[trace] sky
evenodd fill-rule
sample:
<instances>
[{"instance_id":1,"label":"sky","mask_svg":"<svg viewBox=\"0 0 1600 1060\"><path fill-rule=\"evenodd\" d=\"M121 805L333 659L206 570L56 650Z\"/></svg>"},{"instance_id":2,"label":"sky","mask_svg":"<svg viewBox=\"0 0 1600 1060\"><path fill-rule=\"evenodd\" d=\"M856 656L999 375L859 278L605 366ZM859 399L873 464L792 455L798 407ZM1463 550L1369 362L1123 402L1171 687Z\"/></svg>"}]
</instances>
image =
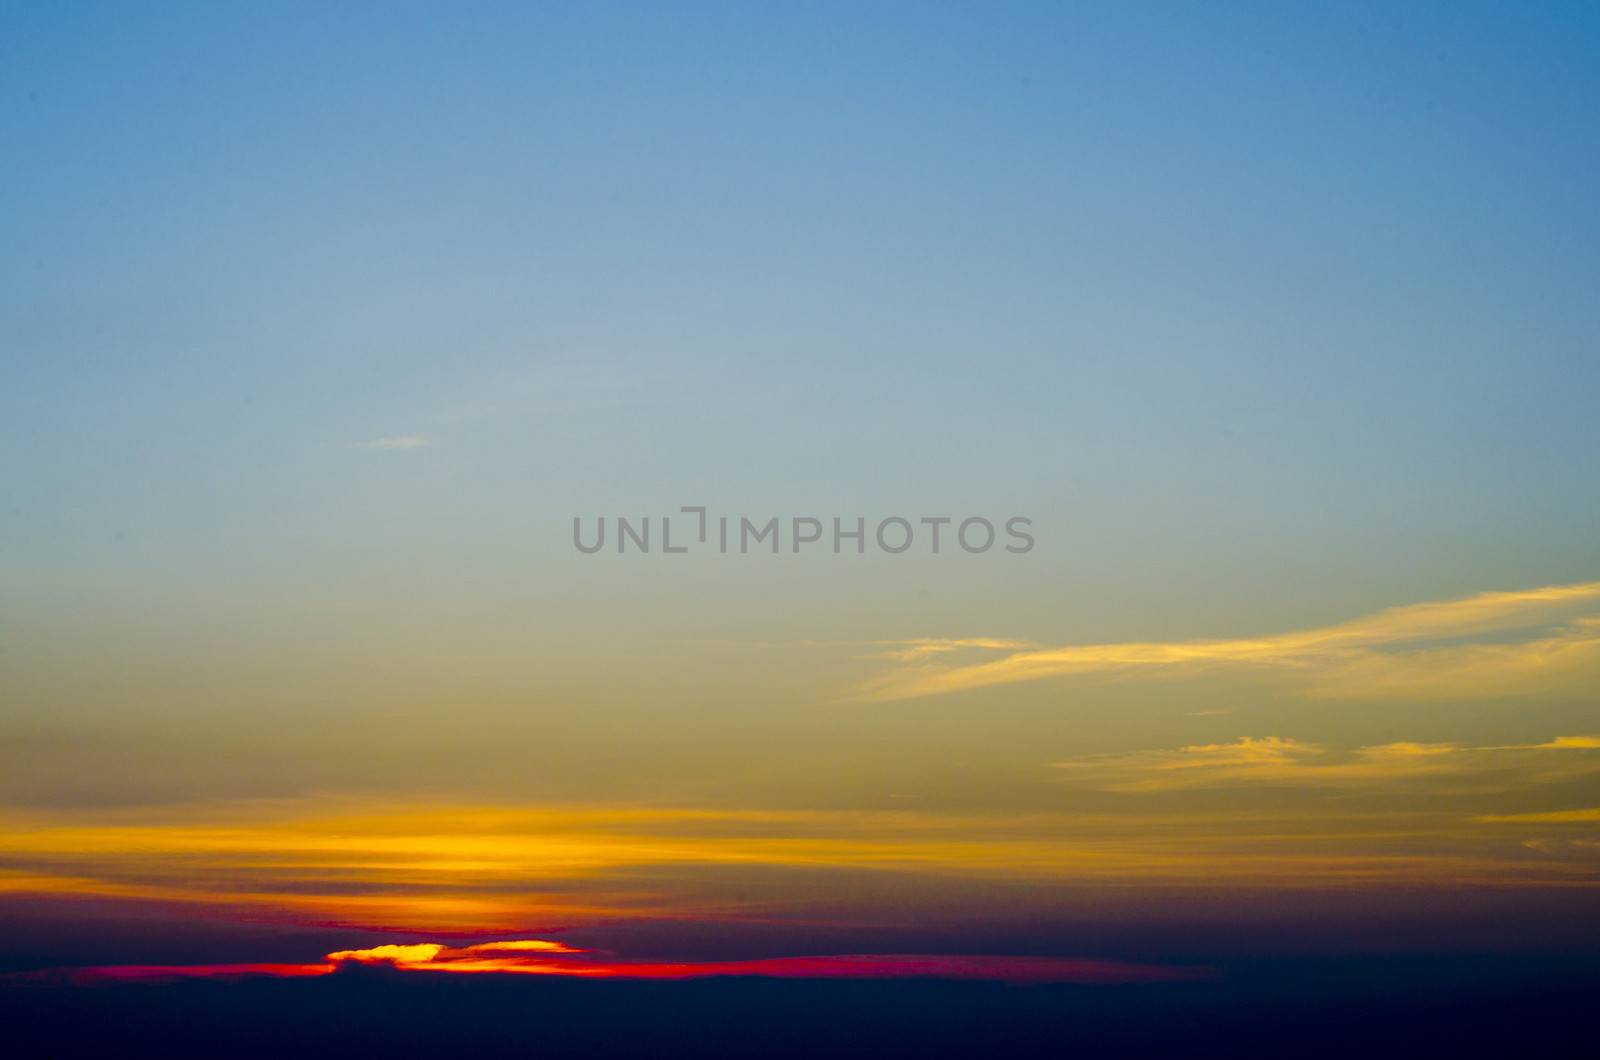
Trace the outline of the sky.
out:
<instances>
[{"instance_id":1,"label":"sky","mask_svg":"<svg viewBox=\"0 0 1600 1060\"><path fill-rule=\"evenodd\" d=\"M663 959L730 961L878 952L1194 961L1244 949L1594 945L1600 865L1600 429L1596 428L1600 10L1584 4L680 5L474 4L447 12L435 5L7 5L0 19L0 905L15 913L6 966L306 962L369 946L558 939ZM779 551L615 552L616 518L690 528L684 505L782 528ZM793 517L910 521L920 535L907 553L790 547ZM1029 519L1032 549L966 554L947 536L970 517ZM614 535L595 555L574 548L574 519ZM927 548L922 517L951 517L942 551Z\"/></svg>"}]
</instances>

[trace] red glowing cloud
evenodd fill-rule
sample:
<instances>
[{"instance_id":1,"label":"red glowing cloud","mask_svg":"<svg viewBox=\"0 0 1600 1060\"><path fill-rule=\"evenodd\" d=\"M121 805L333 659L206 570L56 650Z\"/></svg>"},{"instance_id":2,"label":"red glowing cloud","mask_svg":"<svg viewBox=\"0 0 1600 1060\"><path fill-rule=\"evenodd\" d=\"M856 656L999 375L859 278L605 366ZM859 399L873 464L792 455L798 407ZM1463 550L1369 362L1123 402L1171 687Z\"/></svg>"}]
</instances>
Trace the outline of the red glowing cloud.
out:
<instances>
[{"instance_id":1,"label":"red glowing cloud","mask_svg":"<svg viewBox=\"0 0 1600 1060\"><path fill-rule=\"evenodd\" d=\"M299 977L325 975L349 966L379 966L406 972L549 975L605 979L677 980L725 976L801 979L888 979L923 978L1021 983L1125 984L1190 980L1208 975L1204 969L1091 959L981 955L902 954L860 954L782 957L733 961L667 962L618 958L578 949L553 940L513 939L457 947L431 942L391 944L328 953L324 963L288 964L126 965L73 970L64 973L71 982L170 981L186 978L235 978L249 976Z\"/></svg>"}]
</instances>

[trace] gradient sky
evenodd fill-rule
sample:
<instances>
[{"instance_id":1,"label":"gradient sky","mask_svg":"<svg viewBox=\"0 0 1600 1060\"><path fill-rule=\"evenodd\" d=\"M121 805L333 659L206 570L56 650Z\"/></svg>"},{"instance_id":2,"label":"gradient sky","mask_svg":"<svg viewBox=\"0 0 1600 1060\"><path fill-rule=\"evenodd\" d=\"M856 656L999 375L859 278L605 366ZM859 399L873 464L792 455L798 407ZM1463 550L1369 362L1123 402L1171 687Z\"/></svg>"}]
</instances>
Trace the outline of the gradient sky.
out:
<instances>
[{"instance_id":1,"label":"gradient sky","mask_svg":"<svg viewBox=\"0 0 1600 1060\"><path fill-rule=\"evenodd\" d=\"M1391 5L672 5L18 5L0 14L0 893L69 928L81 899L162 925L187 916L429 937L616 925L708 955L740 925L801 924L801 947L873 939L1029 951L1020 925L1131 924L1142 945L1242 916L1287 923L1314 947L1335 920L1376 946L1430 907L1415 944L1438 945L1484 908L1549 944L1592 934L1600 862L1600 427L1600 197L1600 9L1556 3ZM579 555L572 517L658 516L695 503L732 516L1031 516L1038 547L1028 554ZM1174 889L1195 899L1190 923L1166 905ZM1224 884L1256 904L1209 905Z\"/></svg>"}]
</instances>

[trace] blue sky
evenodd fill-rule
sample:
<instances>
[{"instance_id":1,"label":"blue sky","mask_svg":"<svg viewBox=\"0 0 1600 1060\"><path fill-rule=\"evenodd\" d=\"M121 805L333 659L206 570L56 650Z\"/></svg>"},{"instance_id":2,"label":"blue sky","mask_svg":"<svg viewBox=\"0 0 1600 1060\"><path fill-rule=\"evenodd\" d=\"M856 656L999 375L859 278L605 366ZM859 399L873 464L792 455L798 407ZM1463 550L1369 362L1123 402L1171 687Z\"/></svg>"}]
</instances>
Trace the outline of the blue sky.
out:
<instances>
[{"instance_id":1,"label":"blue sky","mask_svg":"<svg viewBox=\"0 0 1600 1060\"><path fill-rule=\"evenodd\" d=\"M461 616L598 631L622 622L710 637L769 627L776 599L794 636L994 632L1081 637L1228 635L1332 620L1397 602L1591 578L1597 566L1596 289L1596 12L1584 5L1349 5L1323 12L1264 5L673 6L488 5L448 18L425 6L13 6L0 16L0 190L0 359L1 572L11 587L8 624L31 637L127 611L130 627L164 614L178 632L239 608L279 632L343 621L291 601L330 595L356 615L395 615L450 630ZM655 512L694 502L754 514L1024 513L1038 520L1041 546L1025 563L595 567L569 549L571 515ZM412 450L365 447L395 436L427 439Z\"/></svg>"}]
</instances>

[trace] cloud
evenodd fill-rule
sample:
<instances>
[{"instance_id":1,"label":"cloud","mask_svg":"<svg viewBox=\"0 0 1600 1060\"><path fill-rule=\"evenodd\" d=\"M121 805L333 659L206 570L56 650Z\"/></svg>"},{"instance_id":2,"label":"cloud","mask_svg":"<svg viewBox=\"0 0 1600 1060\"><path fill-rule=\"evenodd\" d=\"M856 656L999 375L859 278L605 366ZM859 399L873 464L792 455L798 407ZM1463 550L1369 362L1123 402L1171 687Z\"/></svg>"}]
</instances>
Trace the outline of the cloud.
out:
<instances>
[{"instance_id":1,"label":"cloud","mask_svg":"<svg viewBox=\"0 0 1600 1060\"><path fill-rule=\"evenodd\" d=\"M327 954L327 960L336 963L348 961L363 964L381 963L408 970L416 969L460 972L521 971L533 972L553 970L547 957L559 955L573 955L585 952L556 941L540 939L515 939L458 947L437 943L388 944L362 949L334 951Z\"/></svg>"},{"instance_id":2,"label":"cloud","mask_svg":"<svg viewBox=\"0 0 1600 1060\"><path fill-rule=\"evenodd\" d=\"M1553 823L1557 824L1576 823L1581 824L1600 823L1600 808L1582 808L1556 811L1487 815L1479 817L1479 821L1489 823Z\"/></svg>"},{"instance_id":3,"label":"cloud","mask_svg":"<svg viewBox=\"0 0 1600 1060\"><path fill-rule=\"evenodd\" d=\"M1511 643L1461 645L1400 652L1371 651L1329 662L1305 687L1306 694L1324 698L1373 699L1423 701L1494 698L1516 696L1573 683L1600 669L1600 619L1582 618L1548 636Z\"/></svg>"},{"instance_id":4,"label":"cloud","mask_svg":"<svg viewBox=\"0 0 1600 1060\"><path fill-rule=\"evenodd\" d=\"M428 446L432 444L430 439L424 436L414 435L383 437L369 440L360 444L361 448L384 451L402 451L411 450Z\"/></svg>"},{"instance_id":5,"label":"cloud","mask_svg":"<svg viewBox=\"0 0 1600 1060\"><path fill-rule=\"evenodd\" d=\"M381 946L361 951L338 951L327 955L328 961L384 962L404 971L557 975L593 978L686 979L720 976L748 976L772 978L863 978L884 979L927 978L1025 982L1125 983L1179 981L1210 975L1204 968L1069 958L926 954L860 954L765 958L750 960L665 962L604 957L546 940L511 940L456 949L435 943ZM482 958L484 952L512 953L506 957Z\"/></svg>"},{"instance_id":6,"label":"cloud","mask_svg":"<svg viewBox=\"0 0 1600 1060\"><path fill-rule=\"evenodd\" d=\"M876 953L706 961L670 961L630 959L595 954L552 941L519 939L457 948L438 943L395 944L328 953L324 962L299 964L120 965L23 973L0 978L48 979L57 975L75 984L133 980L235 979L247 976L300 977L332 974L345 964L382 965L402 972L554 975L580 978L677 980L730 976L795 979L945 979L1021 983L1133 984L1183 981L1213 977L1213 969L1191 965L1166 965L1068 957ZM484 958L482 953L505 953L511 956Z\"/></svg>"},{"instance_id":7,"label":"cloud","mask_svg":"<svg viewBox=\"0 0 1600 1060\"><path fill-rule=\"evenodd\" d=\"M417 944L389 944L363 949L334 951L326 955L330 961L389 962L400 964L411 964L429 962L447 947L433 942Z\"/></svg>"},{"instance_id":8,"label":"cloud","mask_svg":"<svg viewBox=\"0 0 1600 1060\"><path fill-rule=\"evenodd\" d=\"M109 819L101 812L0 810L0 910L10 899L133 903L224 920L489 936L534 923L580 926L625 921L770 919L894 922L907 907L876 894L964 893L975 887L1118 889L1183 885L1296 887L1337 877L1341 885L1496 886L1571 880L1578 867L1528 860L1528 851L1472 819L1482 806L1416 808L1414 784L1451 782L1430 795L1508 789L1597 769L1600 753L1584 736L1498 749L1398 742L1344 753L1286 737L1261 738L1073 760L1051 772L1063 782L1122 793L1237 785L1248 795L1215 809L1118 799L1094 813L1066 807L1055 789L1042 788L1056 808L1044 812L967 814L933 810L797 811L595 806L392 805L331 802L208 804L173 810L171 819ZM559 956L533 939L460 948L451 959L486 962ZM1291 797L1329 791L1389 791L1403 795L1387 805L1361 807L1342 799ZM342 958L436 960L437 952L372 948ZM898 881L893 888L862 887L867 877ZM1269 800L1259 797L1262 784L1282 785Z\"/></svg>"},{"instance_id":9,"label":"cloud","mask_svg":"<svg viewBox=\"0 0 1600 1060\"><path fill-rule=\"evenodd\" d=\"M1032 642L995 638L976 637L961 639L920 638L908 640L877 642L886 649L873 656L879 659L903 662L918 662L941 655L976 650L1004 650L1008 651L1034 648L1038 646Z\"/></svg>"},{"instance_id":10,"label":"cloud","mask_svg":"<svg viewBox=\"0 0 1600 1060\"><path fill-rule=\"evenodd\" d=\"M467 947L468 951L476 953L487 952L507 952L511 951L555 953L577 953L582 951L552 940L506 940L475 945Z\"/></svg>"},{"instance_id":11,"label":"cloud","mask_svg":"<svg viewBox=\"0 0 1600 1060\"><path fill-rule=\"evenodd\" d=\"M1547 743L1533 746L1537 748L1562 749L1600 749L1600 736L1572 736L1568 737L1558 737Z\"/></svg>"},{"instance_id":12,"label":"cloud","mask_svg":"<svg viewBox=\"0 0 1600 1060\"><path fill-rule=\"evenodd\" d=\"M1307 694L1333 697L1433 699L1496 697L1577 681L1600 665L1600 581L1509 592L1489 592L1466 598L1401 606L1339 624L1252 638L1066 645L1044 649L1011 641L978 637L947 640L927 639L896 642L899 648L879 656L897 665L867 681L849 698L868 701L888 701L1039 680L1096 674L1174 675L1226 668L1285 674L1298 681ZM956 648L999 655L977 661L946 661Z\"/></svg>"},{"instance_id":13,"label":"cloud","mask_svg":"<svg viewBox=\"0 0 1600 1060\"><path fill-rule=\"evenodd\" d=\"M1468 778L1479 781L1502 777L1521 785L1567 780L1600 773L1600 756L1582 753L1600 748L1600 738L1589 736L1560 737L1544 743L1474 747L1448 743L1395 742L1342 751L1278 736L1240 738L1233 742L1080 757L1053 763L1067 781L1083 787L1115 792L1148 793L1241 785L1356 788L1397 786L1443 778Z\"/></svg>"}]
</instances>

